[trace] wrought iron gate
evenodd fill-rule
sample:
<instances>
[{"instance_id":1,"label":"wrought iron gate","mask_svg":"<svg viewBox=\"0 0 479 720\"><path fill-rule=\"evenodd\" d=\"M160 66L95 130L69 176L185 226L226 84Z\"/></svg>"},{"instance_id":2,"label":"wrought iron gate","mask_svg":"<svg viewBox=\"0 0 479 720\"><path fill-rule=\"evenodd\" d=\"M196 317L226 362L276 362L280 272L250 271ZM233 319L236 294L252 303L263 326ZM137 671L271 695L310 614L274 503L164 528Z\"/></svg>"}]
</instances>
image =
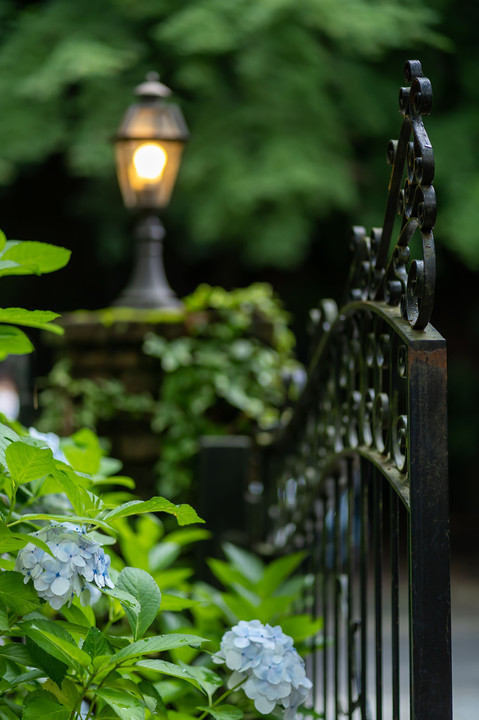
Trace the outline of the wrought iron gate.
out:
<instances>
[{"instance_id":1,"label":"wrought iron gate","mask_svg":"<svg viewBox=\"0 0 479 720\"><path fill-rule=\"evenodd\" d=\"M333 301L323 301L315 315L315 348L304 392L287 427L269 451L270 538L278 548L310 547L310 568L315 580L310 602L314 612L324 617L324 632L310 664L314 680L314 709L328 718L451 720L450 616L446 404L446 342L429 323L434 293L435 259L433 233L436 209L433 181L435 159L422 119L431 109L431 87L417 60L405 65L406 86L400 90L400 108L403 120L398 142L391 142L387 151L392 170L383 229L373 229L368 237L363 227L352 228L354 257L345 303L339 311ZM397 212L401 217L398 236L390 253ZM402 623L401 603L407 603L406 628ZM400 579L405 579L407 594L402 596Z\"/></svg>"}]
</instances>

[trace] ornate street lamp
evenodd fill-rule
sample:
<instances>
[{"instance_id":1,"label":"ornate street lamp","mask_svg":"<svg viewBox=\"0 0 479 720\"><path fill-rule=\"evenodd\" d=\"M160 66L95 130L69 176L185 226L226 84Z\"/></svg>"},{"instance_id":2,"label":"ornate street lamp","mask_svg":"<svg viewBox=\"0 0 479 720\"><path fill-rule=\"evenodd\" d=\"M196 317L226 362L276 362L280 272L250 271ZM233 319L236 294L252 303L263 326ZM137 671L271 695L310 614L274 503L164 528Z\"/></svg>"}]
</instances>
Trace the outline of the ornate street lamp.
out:
<instances>
[{"instance_id":1,"label":"ornate street lamp","mask_svg":"<svg viewBox=\"0 0 479 720\"><path fill-rule=\"evenodd\" d=\"M172 92L160 82L157 73L149 73L145 81L134 89L139 101L128 108L115 137L117 175L125 207L139 211L141 216L136 233L138 241L134 269L128 285L113 304L117 306L137 308L181 308L182 304L175 296L167 281L163 265L162 250L162 240L165 234L164 228L158 217L159 211L168 205L176 179L184 147L190 134L179 106L164 101Z\"/></svg>"}]
</instances>

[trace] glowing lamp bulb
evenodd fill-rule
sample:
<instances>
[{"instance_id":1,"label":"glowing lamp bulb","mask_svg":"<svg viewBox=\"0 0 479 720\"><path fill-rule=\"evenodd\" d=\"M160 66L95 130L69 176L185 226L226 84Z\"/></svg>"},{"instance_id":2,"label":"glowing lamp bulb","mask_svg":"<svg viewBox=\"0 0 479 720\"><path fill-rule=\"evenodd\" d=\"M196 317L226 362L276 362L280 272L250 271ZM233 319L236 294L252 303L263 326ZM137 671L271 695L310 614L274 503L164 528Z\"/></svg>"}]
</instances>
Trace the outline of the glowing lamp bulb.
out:
<instances>
[{"instance_id":1,"label":"glowing lamp bulb","mask_svg":"<svg viewBox=\"0 0 479 720\"><path fill-rule=\"evenodd\" d=\"M163 173L167 160L167 154L161 146L153 143L148 143L140 146L133 154L133 162L136 172L140 178L152 181L160 179Z\"/></svg>"}]
</instances>

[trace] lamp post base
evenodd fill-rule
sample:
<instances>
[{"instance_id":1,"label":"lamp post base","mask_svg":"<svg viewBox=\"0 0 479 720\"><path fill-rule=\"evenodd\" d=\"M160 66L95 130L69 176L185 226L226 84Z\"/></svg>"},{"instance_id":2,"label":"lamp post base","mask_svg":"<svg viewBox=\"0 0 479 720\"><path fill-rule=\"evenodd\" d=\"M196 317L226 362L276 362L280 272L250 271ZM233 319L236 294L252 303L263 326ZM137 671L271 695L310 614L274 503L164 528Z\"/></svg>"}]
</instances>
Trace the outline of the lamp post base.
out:
<instances>
[{"instance_id":1,"label":"lamp post base","mask_svg":"<svg viewBox=\"0 0 479 720\"><path fill-rule=\"evenodd\" d=\"M165 232L163 225L155 215L148 215L141 220L137 227L136 234L138 240L137 249L133 273L127 286L111 306L145 309L165 309L180 310L184 307L182 302L177 298L169 285L165 274L163 262L163 246L162 242Z\"/></svg>"}]
</instances>

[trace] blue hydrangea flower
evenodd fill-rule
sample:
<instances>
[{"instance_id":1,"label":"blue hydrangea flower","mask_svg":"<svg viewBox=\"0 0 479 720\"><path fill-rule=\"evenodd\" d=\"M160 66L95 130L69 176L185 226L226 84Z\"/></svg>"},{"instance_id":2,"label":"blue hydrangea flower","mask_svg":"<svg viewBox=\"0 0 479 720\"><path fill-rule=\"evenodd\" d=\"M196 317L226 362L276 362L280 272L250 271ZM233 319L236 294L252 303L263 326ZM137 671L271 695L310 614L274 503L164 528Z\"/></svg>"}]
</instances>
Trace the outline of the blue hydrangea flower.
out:
<instances>
[{"instance_id":1,"label":"blue hydrangea flower","mask_svg":"<svg viewBox=\"0 0 479 720\"><path fill-rule=\"evenodd\" d=\"M279 626L272 627L268 624L264 625L259 620L242 621L224 634L219 652L212 658L218 663L224 663L233 672L228 681L228 687L232 688L243 682L244 693L254 702L256 710L262 714L270 714L278 704L284 708L284 720L294 720L299 706L305 702L313 683L306 677L304 662L294 648L292 638L285 634Z\"/></svg>"},{"instance_id":2,"label":"blue hydrangea flower","mask_svg":"<svg viewBox=\"0 0 479 720\"><path fill-rule=\"evenodd\" d=\"M66 522L59 524L53 524L32 534L47 543L53 556L30 542L19 551L14 569L24 574L26 583L31 579L39 596L47 601L55 609L60 609L66 602L70 605L74 596L78 596L84 605L89 603L93 588L91 583L95 583L100 588L114 586L109 576L110 557L106 555L100 545L86 535L86 531L83 527Z\"/></svg>"}]
</instances>

